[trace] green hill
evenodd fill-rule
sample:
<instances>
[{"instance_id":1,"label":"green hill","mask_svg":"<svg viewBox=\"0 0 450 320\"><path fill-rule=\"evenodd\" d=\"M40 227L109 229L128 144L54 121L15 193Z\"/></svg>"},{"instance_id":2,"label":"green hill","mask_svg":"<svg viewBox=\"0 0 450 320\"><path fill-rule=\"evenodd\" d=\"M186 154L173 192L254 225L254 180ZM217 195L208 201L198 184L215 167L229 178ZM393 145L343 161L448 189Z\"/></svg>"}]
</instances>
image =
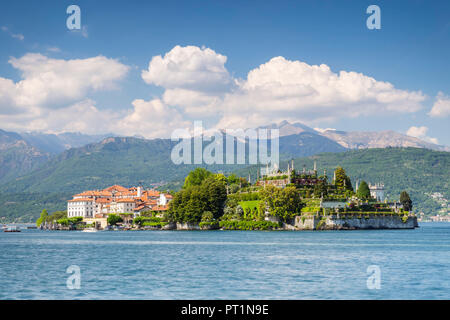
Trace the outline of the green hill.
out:
<instances>
[{"instance_id":1,"label":"green hill","mask_svg":"<svg viewBox=\"0 0 450 320\"><path fill-rule=\"evenodd\" d=\"M34 221L44 207L51 211L66 209L66 200L72 195L85 190L103 188L116 184L127 186L135 186L142 182L145 187L163 185L170 188L177 188L194 165L174 165L169 156L175 143L167 139L148 140L135 138L108 138L101 142L63 152L32 172L0 187L0 218L9 221ZM411 148L389 148L385 149L370 149L332 153L326 153L310 157L296 158L295 167L300 170L304 164L311 169L316 158L319 170L328 169L328 175L332 178L332 169L339 165L344 167L355 183L356 179L363 179L372 183L381 182L385 184L388 197L396 199L403 188L410 193L416 207L430 213L437 209L438 204L426 194L433 192L440 192L449 199L450 161L450 153ZM287 159L312 152L314 150L302 150L302 141L308 137L303 134L280 138L280 147L281 159ZM250 172L254 181L256 177L256 168L243 165L202 165L210 171L235 172L246 178ZM285 168L288 163L282 162L280 167Z\"/></svg>"}]
</instances>

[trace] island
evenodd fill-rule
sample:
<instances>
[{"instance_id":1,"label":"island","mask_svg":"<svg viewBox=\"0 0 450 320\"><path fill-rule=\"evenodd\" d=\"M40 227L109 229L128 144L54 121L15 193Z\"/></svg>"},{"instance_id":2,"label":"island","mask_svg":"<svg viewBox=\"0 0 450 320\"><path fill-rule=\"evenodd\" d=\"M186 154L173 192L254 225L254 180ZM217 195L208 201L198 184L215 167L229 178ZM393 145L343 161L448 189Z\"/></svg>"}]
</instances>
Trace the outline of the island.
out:
<instances>
[{"instance_id":1,"label":"island","mask_svg":"<svg viewBox=\"0 0 450 320\"><path fill-rule=\"evenodd\" d=\"M142 186L127 188L117 185L101 190L89 190L73 196L68 202L67 211L59 211L49 215L44 209L36 224L42 229L63 230L217 230L332 230L385 229L413 229L418 227L417 218L412 211L412 202L406 190L401 193L398 201L388 201L384 194L384 184L368 184L365 180L357 181L354 189L350 178L342 167L337 167L333 173L333 178L330 182L326 170L319 175L315 162L313 170L296 170L292 161L283 172L276 164L259 169L255 181L232 174L227 176L221 173L214 173L199 167L189 173L185 179L183 187L177 192L163 192L152 189L145 190Z\"/></svg>"}]
</instances>

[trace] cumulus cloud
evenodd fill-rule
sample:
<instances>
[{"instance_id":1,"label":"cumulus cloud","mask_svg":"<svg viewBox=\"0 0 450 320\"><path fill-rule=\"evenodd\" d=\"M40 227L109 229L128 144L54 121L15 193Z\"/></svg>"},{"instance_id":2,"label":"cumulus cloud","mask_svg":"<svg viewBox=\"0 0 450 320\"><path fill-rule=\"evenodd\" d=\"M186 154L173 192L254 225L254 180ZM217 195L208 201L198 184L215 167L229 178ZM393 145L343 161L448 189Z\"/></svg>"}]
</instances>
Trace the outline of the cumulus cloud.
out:
<instances>
[{"instance_id":1,"label":"cumulus cloud","mask_svg":"<svg viewBox=\"0 0 450 320\"><path fill-rule=\"evenodd\" d=\"M194 46L188 46L184 47L176 46L163 56L154 56L150 62L147 70L142 71L142 77L146 83L163 87L167 89L182 89L206 92L222 91L232 84L232 80L227 70L224 66L228 58L208 48L201 48Z\"/></svg>"},{"instance_id":2,"label":"cumulus cloud","mask_svg":"<svg viewBox=\"0 0 450 320\"><path fill-rule=\"evenodd\" d=\"M10 79L0 78L0 126L4 129L16 131L32 131L55 132L76 131L88 133L101 133L112 132L122 135L131 135L140 134L146 137L169 137L172 130L181 127L188 127L190 122L183 120L182 116L175 107L169 107L160 99L146 101L139 99L132 101L130 109L117 111L97 108L95 101L87 97L92 92L117 88L119 80L127 74L129 67L115 60L101 56L85 59L66 60L49 58L43 55L30 53L20 58L12 58L8 61L14 68L20 71L22 80L15 82ZM172 99L169 91L167 96Z\"/></svg>"},{"instance_id":3,"label":"cumulus cloud","mask_svg":"<svg viewBox=\"0 0 450 320\"><path fill-rule=\"evenodd\" d=\"M225 67L226 57L210 49L191 46L184 47L176 46L163 56L155 56L150 61L148 69L142 72L142 77L146 83L165 88L162 98L163 102L170 106L177 106L184 115L193 118L215 117L217 128L261 126L276 121L289 120L294 121L301 120L310 123L332 122L342 117L356 117L373 115L417 112L421 107L426 96L419 91L399 90L390 83L377 80L364 74L350 71L333 72L328 65L312 65L299 61L291 61L281 57L276 57L249 72L246 79L237 79L232 77Z\"/></svg>"},{"instance_id":4,"label":"cumulus cloud","mask_svg":"<svg viewBox=\"0 0 450 320\"><path fill-rule=\"evenodd\" d=\"M446 117L450 115L450 97L446 95L442 92L439 92L434 103L432 108L428 115L432 117Z\"/></svg>"},{"instance_id":5,"label":"cumulus cloud","mask_svg":"<svg viewBox=\"0 0 450 320\"><path fill-rule=\"evenodd\" d=\"M129 67L115 60L100 56L84 59L63 60L59 59L52 59L40 54L30 53L20 58L10 58L9 63L21 73L21 80L15 82L10 79L0 77L0 126L5 129L19 131L32 130L49 132L78 131L90 133L101 132L110 132L110 127L118 116L115 112L108 110L100 110L95 106L95 102L87 97L91 92L113 89L117 87L117 82L125 76L128 71Z\"/></svg>"},{"instance_id":6,"label":"cumulus cloud","mask_svg":"<svg viewBox=\"0 0 450 320\"><path fill-rule=\"evenodd\" d=\"M15 83L11 79L0 78L0 112L22 112L28 109L37 107L52 108L64 107L79 100L85 99L90 92L115 88L116 81L124 77L129 68L116 60L101 56L85 59L64 60L60 59L52 59L40 54L29 53L20 58L10 58L9 63L21 72L22 80Z\"/></svg>"},{"instance_id":7,"label":"cumulus cloud","mask_svg":"<svg viewBox=\"0 0 450 320\"><path fill-rule=\"evenodd\" d=\"M115 112L97 108L88 95L94 91L113 89L127 72L129 68L116 60L101 56L85 59L63 60L51 59L40 54L28 54L20 58L11 58L9 63L20 72L22 79L17 82L0 77L0 126L6 122L17 123L16 127L28 125L35 130L93 130L129 135L139 134L148 137L168 137L173 129L189 127L194 120L202 120L216 128L249 128L286 120L295 122L301 119L309 124L317 124L342 118L417 112L421 107L426 96L419 91L399 90L390 83L377 80L364 74L351 71L333 72L328 65L310 65L301 61L291 61L281 57L276 57L250 71L244 79L233 78L225 67L227 57L210 49L193 46L177 46L165 54L151 58L147 69L142 71L141 77L148 84L162 87L164 91L161 96L151 100L134 99L129 109ZM60 123L53 119L50 110L56 110L54 114L60 116ZM65 115L84 113L76 119Z\"/></svg>"},{"instance_id":8,"label":"cumulus cloud","mask_svg":"<svg viewBox=\"0 0 450 320\"><path fill-rule=\"evenodd\" d=\"M299 61L290 61L282 57L276 57L248 73L247 79L239 82L239 89L226 95L223 104L224 115L221 124L230 124L228 118L233 119L237 113L241 115L241 126L244 119L251 119L252 115L257 113L262 121L266 123L274 121L302 119L311 123L318 122L331 121L343 117L357 117L383 113L387 114L415 112L422 108L421 102L426 98L421 92L413 92L397 89L390 83L376 80L361 73L342 71L335 73L326 65L312 65Z\"/></svg>"},{"instance_id":9,"label":"cumulus cloud","mask_svg":"<svg viewBox=\"0 0 450 320\"><path fill-rule=\"evenodd\" d=\"M60 109L54 109L34 108L32 113L9 115L0 115L0 122L3 129L17 131L38 131L51 133L70 132L81 132L89 134L110 132L111 124L120 119L120 113L109 110L99 110L95 105L95 101L90 99L86 99Z\"/></svg>"},{"instance_id":10,"label":"cumulus cloud","mask_svg":"<svg viewBox=\"0 0 450 320\"><path fill-rule=\"evenodd\" d=\"M435 138L429 137L427 136L428 128L429 127L423 126L418 127L414 126L412 126L407 130L406 134L409 136L415 137L431 143L438 144L438 140Z\"/></svg>"},{"instance_id":11,"label":"cumulus cloud","mask_svg":"<svg viewBox=\"0 0 450 320\"><path fill-rule=\"evenodd\" d=\"M171 132L175 129L180 128L189 128L192 124L188 121L184 120L182 116L175 108L171 108L166 105L159 99L155 99L148 101L141 99L137 99L132 102L133 108L124 118L118 121L116 129L116 132L126 135L131 135L140 134L147 138L170 137Z\"/></svg>"}]
</instances>

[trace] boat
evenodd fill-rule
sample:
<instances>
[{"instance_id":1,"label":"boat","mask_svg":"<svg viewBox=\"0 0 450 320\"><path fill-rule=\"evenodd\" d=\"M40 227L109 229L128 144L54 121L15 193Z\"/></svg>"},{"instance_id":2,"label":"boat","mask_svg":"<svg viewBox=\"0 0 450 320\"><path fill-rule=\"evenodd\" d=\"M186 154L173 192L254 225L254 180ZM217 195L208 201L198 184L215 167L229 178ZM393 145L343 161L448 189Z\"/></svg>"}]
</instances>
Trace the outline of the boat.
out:
<instances>
[{"instance_id":1,"label":"boat","mask_svg":"<svg viewBox=\"0 0 450 320\"><path fill-rule=\"evenodd\" d=\"M21 232L21 230L16 226L13 226L9 227L5 229L4 228L4 232Z\"/></svg>"},{"instance_id":2,"label":"boat","mask_svg":"<svg viewBox=\"0 0 450 320\"><path fill-rule=\"evenodd\" d=\"M98 230L94 228L90 227L91 228L86 228L81 231L83 232L97 232Z\"/></svg>"}]
</instances>

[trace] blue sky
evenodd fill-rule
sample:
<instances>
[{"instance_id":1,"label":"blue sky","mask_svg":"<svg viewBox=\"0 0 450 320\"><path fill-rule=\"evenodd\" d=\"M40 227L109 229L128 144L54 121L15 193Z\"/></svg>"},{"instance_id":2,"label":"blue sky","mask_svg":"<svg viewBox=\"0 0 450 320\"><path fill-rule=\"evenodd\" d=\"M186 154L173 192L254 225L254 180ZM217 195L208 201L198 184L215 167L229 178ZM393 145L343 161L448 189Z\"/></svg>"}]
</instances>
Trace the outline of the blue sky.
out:
<instances>
[{"instance_id":1,"label":"blue sky","mask_svg":"<svg viewBox=\"0 0 450 320\"><path fill-rule=\"evenodd\" d=\"M118 68L114 76L96 68L87 73L105 76L100 86L85 74L77 76L79 88L65 94L51 92L34 104L35 89L26 92L30 99L22 103L19 96L5 96L2 116L2 93L0 80L0 128L12 130L37 130L48 131L77 130L92 133L96 131L111 131L126 134L141 134L148 137L167 134L167 130L189 125L194 120L203 120L207 126L223 125L250 126L287 117L291 121L299 121L315 127L371 131L394 130L409 134L450 146L449 123L450 67L450 2L444 1L168 1L2 1L0 13L0 78L12 81L16 86L28 76L28 85L34 84L44 69L35 68L37 62L53 66L52 61L82 60L100 56L105 58L104 68ZM297 70L294 61L301 61L309 66L326 64L336 76L341 71L353 71L380 82L390 82L396 91L382 92L384 96L396 95L394 104L403 105L398 109L385 103L371 102L378 93L369 90L357 99L343 100L330 107L330 101L334 96L325 89L312 84L311 92L302 92L309 84L283 76L275 88L261 79L281 71ZM154 56L163 56L177 46L199 47L187 55L201 60L195 73L178 70L176 76L185 76L184 81L195 81L194 85L169 82L170 75L151 75L146 81L142 75ZM219 67L220 80L229 83L240 82L222 91L207 89L197 77L203 68L210 70ZM66 26L66 9L71 3L81 7L82 31L69 31ZM366 26L366 7L376 3L381 9L381 30L369 30ZM270 73L255 73L254 83L247 79L248 73L280 56L285 59L270 67ZM290 103L284 111L279 93L289 88L302 91ZM73 124L64 114L85 112L91 114ZM35 57L12 64L11 57L18 59L32 53L43 55L45 59ZM337 91L362 89L338 85ZM273 108L256 100L262 95ZM203 52L208 47L217 55L207 56ZM148 122L147 126L136 125L137 118ZM11 84L5 80L4 92L10 92ZM219 56L227 57L222 69L216 64L223 60ZM34 65L32 74L25 74L29 64ZM258 91L248 92L248 86L259 86ZM70 78L70 73L60 72L62 79ZM302 99L312 92L320 97ZM238 102L245 104L240 117ZM314 71L307 69L304 76L308 77ZM436 112L431 116L430 111L437 103ZM330 78L327 71L322 70L322 76ZM94 125L100 117L103 125ZM174 94L183 101L175 102ZM406 94L414 95L403 101ZM18 88L17 95L25 95ZM181 50L176 57L185 55ZM75 66L75 73L82 67Z\"/></svg>"}]
</instances>

